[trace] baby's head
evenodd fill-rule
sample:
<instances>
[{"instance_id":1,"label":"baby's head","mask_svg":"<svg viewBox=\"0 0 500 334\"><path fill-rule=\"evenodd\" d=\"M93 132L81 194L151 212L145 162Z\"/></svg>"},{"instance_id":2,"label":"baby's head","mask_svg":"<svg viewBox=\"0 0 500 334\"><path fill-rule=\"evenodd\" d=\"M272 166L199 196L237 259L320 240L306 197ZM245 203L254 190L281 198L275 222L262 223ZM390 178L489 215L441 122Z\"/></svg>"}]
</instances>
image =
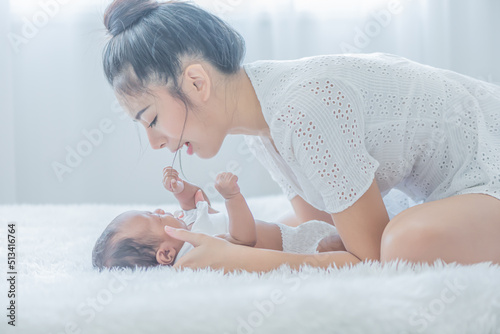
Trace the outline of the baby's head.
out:
<instances>
[{"instance_id":1,"label":"baby's head","mask_svg":"<svg viewBox=\"0 0 500 334\"><path fill-rule=\"evenodd\" d=\"M186 225L182 220L176 218L170 213L165 213L162 209L158 209L153 212L143 211L128 211L117 216L106 228L96 242L92 254L92 258L93 266L99 269L118 267L148 267L162 265L172 265L176 257L184 242L173 238L165 233L164 228L166 225L178 228L188 229Z\"/></svg>"}]
</instances>

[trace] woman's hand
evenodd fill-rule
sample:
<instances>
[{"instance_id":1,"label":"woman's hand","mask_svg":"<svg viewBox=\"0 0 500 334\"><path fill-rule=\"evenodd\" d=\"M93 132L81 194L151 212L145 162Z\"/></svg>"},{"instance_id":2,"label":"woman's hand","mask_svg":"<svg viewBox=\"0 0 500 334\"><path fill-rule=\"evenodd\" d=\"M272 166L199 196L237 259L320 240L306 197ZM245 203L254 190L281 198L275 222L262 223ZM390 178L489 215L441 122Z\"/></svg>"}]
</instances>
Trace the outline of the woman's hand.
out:
<instances>
[{"instance_id":1,"label":"woman's hand","mask_svg":"<svg viewBox=\"0 0 500 334\"><path fill-rule=\"evenodd\" d=\"M224 273L237 269L238 261L238 256L240 249L245 247L234 245L227 241L219 238L213 237L203 233L197 233L182 229L176 229L166 226L165 230L168 235L176 239L188 242L195 247L183 256L175 263L174 268L183 268L200 269L208 267L215 269L224 269Z\"/></svg>"}]
</instances>

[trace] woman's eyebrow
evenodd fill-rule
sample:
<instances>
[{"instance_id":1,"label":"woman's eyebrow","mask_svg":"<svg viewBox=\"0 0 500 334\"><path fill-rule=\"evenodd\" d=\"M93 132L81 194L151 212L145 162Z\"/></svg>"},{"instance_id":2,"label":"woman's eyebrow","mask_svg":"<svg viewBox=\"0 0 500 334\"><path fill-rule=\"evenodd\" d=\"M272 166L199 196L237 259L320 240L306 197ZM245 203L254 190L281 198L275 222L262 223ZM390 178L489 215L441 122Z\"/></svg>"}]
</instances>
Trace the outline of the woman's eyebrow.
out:
<instances>
[{"instance_id":1,"label":"woman's eyebrow","mask_svg":"<svg viewBox=\"0 0 500 334\"><path fill-rule=\"evenodd\" d=\"M145 108L139 111L136 115L134 120L136 123L139 119L140 120L141 115L150 107L150 105Z\"/></svg>"}]
</instances>

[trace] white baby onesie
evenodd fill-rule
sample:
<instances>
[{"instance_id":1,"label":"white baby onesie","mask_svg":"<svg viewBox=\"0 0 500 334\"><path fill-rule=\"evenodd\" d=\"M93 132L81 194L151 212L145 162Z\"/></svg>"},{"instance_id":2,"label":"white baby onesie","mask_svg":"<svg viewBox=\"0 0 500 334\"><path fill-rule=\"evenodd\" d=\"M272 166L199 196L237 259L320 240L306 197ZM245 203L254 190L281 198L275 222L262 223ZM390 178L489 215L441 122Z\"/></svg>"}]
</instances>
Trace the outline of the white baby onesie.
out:
<instances>
[{"instance_id":1,"label":"white baby onesie","mask_svg":"<svg viewBox=\"0 0 500 334\"><path fill-rule=\"evenodd\" d=\"M283 249L284 252L295 253L310 254L315 253L319 243L323 238L337 233L335 227L325 222L316 220L312 220L302 224L297 227L292 227L278 223L275 224L279 226L281 232ZM227 214L222 212L214 214L208 214L208 203L205 201L198 201L195 209L184 211L184 217L181 219L188 225L193 224L190 231L204 233L210 235L229 233L229 220ZM174 263L194 247L186 241L175 258Z\"/></svg>"}]
</instances>

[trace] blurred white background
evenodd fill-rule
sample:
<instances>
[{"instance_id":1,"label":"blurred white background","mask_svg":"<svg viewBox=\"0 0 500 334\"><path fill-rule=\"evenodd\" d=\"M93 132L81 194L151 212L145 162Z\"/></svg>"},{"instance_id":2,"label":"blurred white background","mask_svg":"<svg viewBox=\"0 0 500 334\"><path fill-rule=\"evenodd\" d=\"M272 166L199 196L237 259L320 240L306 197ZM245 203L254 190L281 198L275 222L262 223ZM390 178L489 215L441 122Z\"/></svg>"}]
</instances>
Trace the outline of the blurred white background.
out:
<instances>
[{"instance_id":1,"label":"blurred white background","mask_svg":"<svg viewBox=\"0 0 500 334\"><path fill-rule=\"evenodd\" d=\"M122 114L102 72L101 53L106 40L102 17L109 0L0 0L0 204L15 203L97 203L114 204L165 203L174 201L173 196L164 190L161 183L163 167L171 164L173 156L168 150L153 151L149 146L143 129ZM246 63L261 59L291 59L321 54L355 52L385 52L397 54L428 65L449 69L499 84L500 78L500 1L491 0L204 0L196 2L227 20L245 37L247 45ZM280 188L247 150L242 137L230 136L215 159L207 160L182 155L183 171L188 180L202 187L213 200L222 200L212 187L217 172L228 170L239 174L242 193L248 197L280 193ZM175 166L180 171L178 155Z\"/></svg>"}]
</instances>

